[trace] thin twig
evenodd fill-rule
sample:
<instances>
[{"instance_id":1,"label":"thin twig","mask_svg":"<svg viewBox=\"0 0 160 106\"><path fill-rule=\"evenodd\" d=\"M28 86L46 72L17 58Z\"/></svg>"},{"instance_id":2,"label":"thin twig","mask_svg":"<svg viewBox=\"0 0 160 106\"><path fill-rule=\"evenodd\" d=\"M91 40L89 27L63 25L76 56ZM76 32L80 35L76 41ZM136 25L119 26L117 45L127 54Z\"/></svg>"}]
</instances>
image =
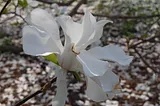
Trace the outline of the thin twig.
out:
<instances>
[{"instance_id":1,"label":"thin twig","mask_svg":"<svg viewBox=\"0 0 160 106\"><path fill-rule=\"evenodd\" d=\"M136 48L136 46L138 46L140 44L150 41L154 40L155 38L159 36L160 35L157 35L153 36L147 39L141 41L135 44L129 46L129 48Z\"/></svg>"},{"instance_id":2,"label":"thin twig","mask_svg":"<svg viewBox=\"0 0 160 106\"><path fill-rule=\"evenodd\" d=\"M51 80L43 86L43 87L32 94L23 99L14 105L15 106L19 106L23 104L30 99L35 96L46 91L51 85L52 83L56 82L56 79L58 78L54 78Z\"/></svg>"},{"instance_id":3,"label":"thin twig","mask_svg":"<svg viewBox=\"0 0 160 106\"><path fill-rule=\"evenodd\" d=\"M16 17L20 17L24 22L28 24L28 22L24 19L26 18L24 18L19 14L16 13L16 11L14 12L10 12L6 13L6 15L11 14L15 15L14 16L7 18L0 22L0 24L1 24Z\"/></svg>"},{"instance_id":4,"label":"thin twig","mask_svg":"<svg viewBox=\"0 0 160 106\"><path fill-rule=\"evenodd\" d=\"M118 15L109 15L103 14L99 14L91 13L95 16L100 17L106 17L112 19L146 19L151 18L160 17L160 14L153 15L139 16L132 16ZM82 15L85 13L79 12L75 13L78 14L82 14Z\"/></svg>"},{"instance_id":5,"label":"thin twig","mask_svg":"<svg viewBox=\"0 0 160 106\"><path fill-rule=\"evenodd\" d=\"M3 13L3 12L7 6L11 1L12 0L8 0L0 12L0 18L1 16Z\"/></svg>"},{"instance_id":6,"label":"thin twig","mask_svg":"<svg viewBox=\"0 0 160 106\"><path fill-rule=\"evenodd\" d=\"M71 0L66 3L53 1L41 0L35 0L37 1L48 4L52 4L55 3L60 6L68 6L72 4L75 0Z\"/></svg>"},{"instance_id":7,"label":"thin twig","mask_svg":"<svg viewBox=\"0 0 160 106\"><path fill-rule=\"evenodd\" d=\"M19 14L16 13L16 11L14 12L9 12L6 14L13 14L18 17L19 17L26 23L28 22L24 19L26 18L24 18Z\"/></svg>"},{"instance_id":8,"label":"thin twig","mask_svg":"<svg viewBox=\"0 0 160 106\"><path fill-rule=\"evenodd\" d=\"M3 23L16 17L15 15L11 17L9 17L0 22L0 24L4 24Z\"/></svg>"},{"instance_id":9,"label":"thin twig","mask_svg":"<svg viewBox=\"0 0 160 106\"><path fill-rule=\"evenodd\" d=\"M77 4L71 11L69 14L71 16L75 15L77 12L77 11L82 4L86 3L86 0L80 0Z\"/></svg>"},{"instance_id":10,"label":"thin twig","mask_svg":"<svg viewBox=\"0 0 160 106\"><path fill-rule=\"evenodd\" d=\"M145 59L143 57L138 51L135 47L134 49L136 53L137 53L139 57L147 67L148 67L155 73L157 73L155 69L148 64L150 63L147 63Z\"/></svg>"},{"instance_id":11,"label":"thin twig","mask_svg":"<svg viewBox=\"0 0 160 106\"><path fill-rule=\"evenodd\" d=\"M28 96L16 104L15 106L19 106L23 104L30 99L35 96L43 92L40 90L39 90L34 93Z\"/></svg>"}]
</instances>

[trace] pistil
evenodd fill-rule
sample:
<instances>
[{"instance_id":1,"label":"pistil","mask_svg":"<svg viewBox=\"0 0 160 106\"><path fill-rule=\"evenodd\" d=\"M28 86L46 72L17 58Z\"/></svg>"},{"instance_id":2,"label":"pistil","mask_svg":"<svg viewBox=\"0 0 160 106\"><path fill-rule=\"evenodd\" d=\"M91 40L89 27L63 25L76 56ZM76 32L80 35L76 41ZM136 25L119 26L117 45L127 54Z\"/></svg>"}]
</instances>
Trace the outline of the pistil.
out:
<instances>
[{"instance_id":1,"label":"pistil","mask_svg":"<svg viewBox=\"0 0 160 106\"><path fill-rule=\"evenodd\" d=\"M72 47L72 52L76 54L77 55L81 54L79 53L81 52L76 52L74 49L74 44Z\"/></svg>"}]
</instances>

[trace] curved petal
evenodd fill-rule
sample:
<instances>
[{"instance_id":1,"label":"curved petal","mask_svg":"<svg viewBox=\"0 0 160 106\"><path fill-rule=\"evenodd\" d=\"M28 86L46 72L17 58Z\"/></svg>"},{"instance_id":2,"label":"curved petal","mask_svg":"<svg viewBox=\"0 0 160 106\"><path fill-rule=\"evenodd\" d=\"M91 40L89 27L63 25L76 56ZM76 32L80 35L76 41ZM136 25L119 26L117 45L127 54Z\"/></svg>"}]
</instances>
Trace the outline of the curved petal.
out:
<instances>
[{"instance_id":1,"label":"curved petal","mask_svg":"<svg viewBox=\"0 0 160 106\"><path fill-rule=\"evenodd\" d=\"M67 92L67 84L66 75L66 71L62 69L60 71L59 69L56 73L57 80L56 83L57 87L57 91L56 95L53 99L52 105L55 106L64 106L65 104L65 102L67 98L68 93Z\"/></svg>"},{"instance_id":2,"label":"curved petal","mask_svg":"<svg viewBox=\"0 0 160 106\"><path fill-rule=\"evenodd\" d=\"M97 85L98 83L102 88L104 92L109 92L114 90L115 86L117 86L119 83L119 77L114 73L110 70L108 72L107 70L103 76L94 77L92 78L96 83L97 81Z\"/></svg>"},{"instance_id":3,"label":"curved petal","mask_svg":"<svg viewBox=\"0 0 160 106\"><path fill-rule=\"evenodd\" d=\"M94 26L96 22L96 20L92 14L86 9L84 12L85 12L85 15L84 15L82 23L83 27L83 32L81 37L79 41L76 45L77 46L81 46L87 42L94 31Z\"/></svg>"},{"instance_id":4,"label":"curved petal","mask_svg":"<svg viewBox=\"0 0 160 106\"><path fill-rule=\"evenodd\" d=\"M73 21L70 16L67 16L63 15L57 18L57 22L59 23L63 30L66 35L70 37L72 43L76 44L80 39L82 35L82 31L83 33L82 29L82 25L78 23L74 22Z\"/></svg>"},{"instance_id":5,"label":"curved petal","mask_svg":"<svg viewBox=\"0 0 160 106\"><path fill-rule=\"evenodd\" d=\"M87 41L82 45L78 45L76 46L76 50L83 50L84 49L89 45L98 40L102 37L103 29L104 25L108 23L112 23L112 21L108 20L102 20L100 21L99 21L93 24L92 26L94 26L94 31L93 32L87 40L86 38ZM85 37L84 38L85 40Z\"/></svg>"},{"instance_id":6,"label":"curved petal","mask_svg":"<svg viewBox=\"0 0 160 106\"><path fill-rule=\"evenodd\" d=\"M100 20L102 21L98 21L96 24L94 29L95 29L93 34L92 35L89 39L87 43L89 44L85 46L87 46L92 43L98 40L102 37L103 33L102 35L103 31L104 24L105 25L108 23L112 23L112 21L108 20Z\"/></svg>"},{"instance_id":7,"label":"curved petal","mask_svg":"<svg viewBox=\"0 0 160 106\"><path fill-rule=\"evenodd\" d=\"M101 47L96 47L89 50L87 51L95 57L99 59L107 60L116 62L122 65L129 65L131 62L133 58L132 56L127 56L123 50L119 47L114 45L107 45L109 46Z\"/></svg>"},{"instance_id":8,"label":"curved petal","mask_svg":"<svg viewBox=\"0 0 160 106\"><path fill-rule=\"evenodd\" d=\"M25 26L22 31L22 35L23 35L22 39L23 45L23 49L26 54L38 56L36 55L44 55L42 56L48 55L54 52L54 53L58 53L60 52L59 49L51 37L45 32L40 30L35 27L31 26Z\"/></svg>"},{"instance_id":9,"label":"curved petal","mask_svg":"<svg viewBox=\"0 0 160 106\"><path fill-rule=\"evenodd\" d=\"M55 20L51 14L50 14L46 11L42 9L38 8L34 9L31 13L29 18L28 19L30 23L30 24L35 26L39 29L45 31L50 35L55 42L58 47L62 50L63 46L62 46L59 34L59 28Z\"/></svg>"},{"instance_id":10,"label":"curved petal","mask_svg":"<svg viewBox=\"0 0 160 106\"><path fill-rule=\"evenodd\" d=\"M90 78L88 76L87 80L88 78L87 82L87 86L86 95L91 99L97 102L103 101L107 99L107 97L105 93L99 85Z\"/></svg>"},{"instance_id":11,"label":"curved petal","mask_svg":"<svg viewBox=\"0 0 160 106\"><path fill-rule=\"evenodd\" d=\"M92 25L93 24L97 23L96 22L96 18L90 13L88 9L84 9L84 12L87 14L89 14Z\"/></svg>"},{"instance_id":12,"label":"curved petal","mask_svg":"<svg viewBox=\"0 0 160 106\"><path fill-rule=\"evenodd\" d=\"M78 56L77 54L77 58L82 65L83 66L83 70L86 76L92 77L95 76L101 76L108 70L109 66L108 62L105 62L97 59L92 56L88 53L86 52L88 51L82 51Z\"/></svg>"}]
</instances>

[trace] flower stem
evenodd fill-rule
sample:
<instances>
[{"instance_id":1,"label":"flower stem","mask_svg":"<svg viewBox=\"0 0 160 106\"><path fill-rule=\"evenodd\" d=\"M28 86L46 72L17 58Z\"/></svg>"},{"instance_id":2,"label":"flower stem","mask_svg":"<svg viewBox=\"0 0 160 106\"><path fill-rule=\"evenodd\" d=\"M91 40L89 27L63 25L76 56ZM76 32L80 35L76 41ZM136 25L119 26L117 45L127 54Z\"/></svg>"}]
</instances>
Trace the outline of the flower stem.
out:
<instances>
[{"instance_id":1,"label":"flower stem","mask_svg":"<svg viewBox=\"0 0 160 106\"><path fill-rule=\"evenodd\" d=\"M82 81L82 80L80 76L77 72L73 71L67 71L73 74L75 79L80 82Z\"/></svg>"}]
</instances>

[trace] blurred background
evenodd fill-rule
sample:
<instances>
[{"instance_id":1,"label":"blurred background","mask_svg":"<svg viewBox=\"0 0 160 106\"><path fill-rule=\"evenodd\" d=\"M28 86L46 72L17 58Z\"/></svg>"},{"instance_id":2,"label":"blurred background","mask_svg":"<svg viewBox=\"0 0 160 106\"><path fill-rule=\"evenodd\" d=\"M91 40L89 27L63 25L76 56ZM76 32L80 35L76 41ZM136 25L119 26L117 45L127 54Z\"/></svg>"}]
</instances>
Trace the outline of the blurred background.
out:
<instances>
[{"instance_id":1,"label":"blurred background","mask_svg":"<svg viewBox=\"0 0 160 106\"><path fill-rule=\"evenodd\" d=\"M22 36L21 31L24 25L26 25L26 17L33 9L38 7L46 10L53 14L55 17L63 14L67 14L73 17L74 21L80 21L83 16L83 8L87 7L93 14L98 20L105 19L113 20L113 24L109 24L105 25L104 29L103 36L100 40L89 46L90 47L99 46L97 45L104 46L110 44L115 44L121 46L128 55L134 56L133 62L127 67L123 67L115 66L114 71L119 75L121 79L122 93L114 97L113 100L107 100L100 103L96 103L88 98L85 94L85 90L86 86L85 82L78 82L73 78L69 78L68 92L69 92L68 98L66 102L66 106L160 106L160 7L160 0L12 0L5 9L0 17L0 106L14 106L15 103L39 89L54 76L54 70L56 70L52 63L43 59L42 57L34 57L27 55L23 53L22 44L21 40ZM55 94L56 87L53 83L52 85L47 91L36 96L26 102L21 106L51 106L51 101ZM8 0L0 0L0 10L2 9ZM61 37L62 41L64 40L63 34Z\"/></svg>"}]
</instances>

